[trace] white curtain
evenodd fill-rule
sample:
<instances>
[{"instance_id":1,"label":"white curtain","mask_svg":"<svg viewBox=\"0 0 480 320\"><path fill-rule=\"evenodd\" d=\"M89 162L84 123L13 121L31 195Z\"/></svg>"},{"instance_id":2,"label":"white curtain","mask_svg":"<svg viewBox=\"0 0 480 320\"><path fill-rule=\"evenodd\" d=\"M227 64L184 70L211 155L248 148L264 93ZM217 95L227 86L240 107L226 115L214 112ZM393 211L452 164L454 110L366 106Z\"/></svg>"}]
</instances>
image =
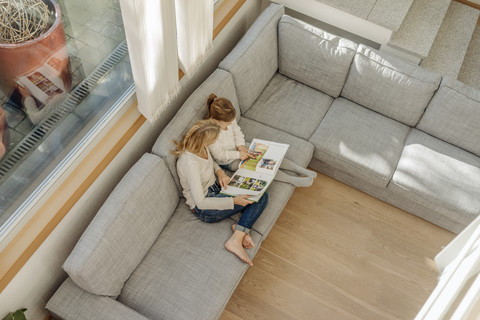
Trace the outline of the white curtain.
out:
<instances>
[{"instance_id":1,"label":"white curtain","mask_svg":"<svg viewBox=\"0 0 480 320\"><path fill-rule=\"evenodd\" d=\"M132 69L135 84L139 110L150 122L155 121L177 93L179 88L175 14L175 0L120 0L122 14Z\"/></svg>"},{"instance_id":2,"label":"white curtain","mask_svg":"<svg viewBox=\"0 0 480 320\"><path fill-rule=\"evenodd\" d=\"M439 280L435 288L414 320L446 319L455 320L479 319L480 317L478 310L480 303L480 215L471 223L434 258L439 270Z\"/></svg>"},{"instance_id":3,"label":"white curtain","mask_svg":"<svg viewBox=\"0 0 480 320\"><path fill-rule=\"evenodd\" d=\"M188 76L194 73L203 60L205 55L212 45L213 27L213 22L214 0L175 0L175 4L177 29L178 53L180 67L184 73Z\"/></svg>"}]
</instances>

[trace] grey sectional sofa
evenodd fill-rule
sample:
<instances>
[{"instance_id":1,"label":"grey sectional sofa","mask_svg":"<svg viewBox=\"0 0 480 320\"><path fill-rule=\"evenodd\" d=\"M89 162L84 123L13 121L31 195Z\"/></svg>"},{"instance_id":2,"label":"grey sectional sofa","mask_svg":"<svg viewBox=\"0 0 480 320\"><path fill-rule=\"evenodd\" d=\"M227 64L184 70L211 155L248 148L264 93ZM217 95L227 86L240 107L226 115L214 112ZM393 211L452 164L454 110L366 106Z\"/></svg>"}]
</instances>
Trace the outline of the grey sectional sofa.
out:
<instances>
[{"instance_id":1,"label":"grey sectional sofa","mask_svg":"<svg viewBox=\"0 0 480 320\"><path fill-rule=\"evenodd\" d=\"M58 319L217 319L248 266L222 248L230 233L230 226L238 217L215 224L206 224L194 217L182 198L174 158L169 152L173 147L172 140L180 138L194 122L204 117L206 97L211 93L230 99L238 111L238 121L248 141L256 137L291 144L286 157L303 166L309 166L449 230L459 233L480 211L480 93L458 82L396 59L365 46L330 34L287 16L282 6L271 4L261 15L231 53L221 63L218 68L188 99L159 137L150 153L143 156L117 186L91 223L64 264L64 268L69 276L48 303L47 309ZM290 197L294 186L275 181L269 189L270 202L251 232L257 246L248 253L253 257Z\"/></svg>"}]
</instances>

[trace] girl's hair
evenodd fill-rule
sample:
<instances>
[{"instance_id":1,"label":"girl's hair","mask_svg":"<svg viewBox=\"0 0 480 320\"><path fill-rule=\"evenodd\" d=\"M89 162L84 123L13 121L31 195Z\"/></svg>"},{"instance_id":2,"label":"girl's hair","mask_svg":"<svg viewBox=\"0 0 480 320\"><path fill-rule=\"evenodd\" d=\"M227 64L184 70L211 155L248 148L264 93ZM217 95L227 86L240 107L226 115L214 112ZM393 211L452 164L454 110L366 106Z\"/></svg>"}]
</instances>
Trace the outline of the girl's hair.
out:
<instances>
[{"instance_id":1,"label":"girl's hair","mask_svg":"<svg viewBox=\"0 0 480 320\"><path fill-rule=\"evenodd\" d=\"M171 150L171 154L178 156L184 152L188 151L192 153L197 154L201 152L203 147L210 144L214 143L218 136L220 132L220 128L214 121L210 120L201 120L196 122L183 138L180 142L173 141L176 146L176 150Z\"/></svg>"},{"instance_id":2,"label":"girl's hair","mask_svg":"<svg viewBox=\"0 0 480 320\"><path fill-rule=\"evenodd\" d=\"M211 93L207 100L207 114L205 119L213 119L226 122L229 122L234 120L236 116L236 111L232 103L228 99L224 98L218 98L215 94Z\"/></svg>"}]
</instances>

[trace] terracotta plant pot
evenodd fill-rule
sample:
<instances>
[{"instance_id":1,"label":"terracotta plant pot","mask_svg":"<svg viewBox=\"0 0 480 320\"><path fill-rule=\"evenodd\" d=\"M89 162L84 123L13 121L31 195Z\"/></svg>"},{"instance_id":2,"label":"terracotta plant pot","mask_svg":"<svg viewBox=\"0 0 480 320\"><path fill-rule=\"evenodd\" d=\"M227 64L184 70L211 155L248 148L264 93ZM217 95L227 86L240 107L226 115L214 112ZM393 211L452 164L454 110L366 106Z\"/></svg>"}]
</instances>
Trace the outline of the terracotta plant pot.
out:
<instances>
[{"instance_id":1,"label":"terracotta plant pot","mask_svg":"<svg viewBox=\"0 0 480 320\"><path fill-rule=\"evenodd\" d=\"M50 71L54 71L55 75L60 78L63 83L64 89L70 90L71 78L66 47L66 41L65 34L61 18L61 13L59 5L53 0L44 0L55 20L49 29L42 35L38 38L17 44L4 44L0 43L0 88L8 98L17 87L20 78L27 76L43 67L47 67Z\"/></svg>"}]
</instances>

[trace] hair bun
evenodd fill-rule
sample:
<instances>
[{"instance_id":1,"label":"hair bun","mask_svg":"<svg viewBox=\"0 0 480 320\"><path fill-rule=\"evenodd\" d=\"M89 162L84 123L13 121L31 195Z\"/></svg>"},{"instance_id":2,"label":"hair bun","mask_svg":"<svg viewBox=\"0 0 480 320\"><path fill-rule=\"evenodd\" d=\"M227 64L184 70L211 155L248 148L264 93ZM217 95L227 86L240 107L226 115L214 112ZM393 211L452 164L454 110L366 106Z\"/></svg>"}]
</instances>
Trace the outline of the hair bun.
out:
<instances>
[{"instance_id":1,"label":"hair bun","mask_svg":"<svg viewBox=\"0 0 480 320\"><path fill-rule=\"evenodd\" d=\"M212 95L211 93L207 100L207 105L210 106L214 101L217 97L213 92Z\"/></svg>"}]
</instances>

